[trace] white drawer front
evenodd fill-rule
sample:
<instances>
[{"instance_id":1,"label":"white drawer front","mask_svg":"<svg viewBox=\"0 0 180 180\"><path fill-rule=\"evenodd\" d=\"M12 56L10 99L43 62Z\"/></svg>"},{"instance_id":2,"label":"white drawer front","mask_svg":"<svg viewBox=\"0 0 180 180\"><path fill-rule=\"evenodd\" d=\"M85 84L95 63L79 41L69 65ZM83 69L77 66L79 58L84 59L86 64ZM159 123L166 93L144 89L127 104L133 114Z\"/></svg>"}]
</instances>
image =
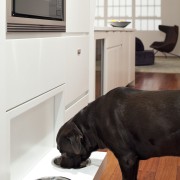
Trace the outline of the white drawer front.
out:
<instances>
[{"instance_id":1,"label":"white drawer front","mask_svg":"<svg viewBox=\"0 0 180 180\"><path fill-rule=\"evenodd\" d=\"M17 106L38 96L64 83L65 82L64 69L64 64L66 57L66 38L48 38L46 39L12 40L9 40L7 44L7 62L8 66L7 71L7 92L8 96L7 105L7 110Z\"/></svg>"},{"instance_id":2,"label":"white drawer front","mask_svg":"<svg viewBox=\"0 0 180 180\"><path fill-rule=\"evenodd\" d=\"M72 38L68 40L69 47L68 45L67 51L69 52L66 61L66 66L65 70L66 78L65 102L66 106L70 106L73 102L73 101L79 97L81 97L84 93L88 91L88 78L89 74L88 69L89 64L88 45L88 36L84 35L86 36L81 36Z\"/></svg>"},{"instance_id":3,"label":"white drawer front","mask_svg":"<svg viewBox=\"0 0 180 180\"><path fill-rule=\"evenodd\" d=\"M121 36L121 32L108 32L108 35L106 43L106 48L109 48L117 46L122 45L123 41L122 37Z\"/></svg>"},{"instance_id":4,"label":"white drawer front","mask_svg":"<svg viewBox=\"0 0 180 180\"><path fill-rule=\"evenodd\" d=\"M66 108L65 115L65 122L66 122L72 118L74 116L82 109L86 106L88 105L88 95L86 95L80 99L70 107L67 109Z\"/></svg>"}]
</instances>

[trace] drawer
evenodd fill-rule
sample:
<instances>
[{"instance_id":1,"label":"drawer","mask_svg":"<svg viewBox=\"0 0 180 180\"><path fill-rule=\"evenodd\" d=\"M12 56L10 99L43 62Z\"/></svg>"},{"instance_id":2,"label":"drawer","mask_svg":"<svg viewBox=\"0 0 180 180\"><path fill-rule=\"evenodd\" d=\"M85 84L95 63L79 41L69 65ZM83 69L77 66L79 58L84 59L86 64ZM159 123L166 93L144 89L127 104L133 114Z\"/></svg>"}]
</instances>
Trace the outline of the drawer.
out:
<instances>
[{"instance_id":1,"label":"drawer","mask_svg":"<svg viewBox=\"0 0 180 180\"><path fill-rule=\"evenodd\" d=\"M6 49L7 59L7 93L8 94L7 99L7 110L13 108L22 104L57 87L61 85L65 82L64 69L65 68L64 63L66 59L66 52L67 50L65 45L66 43L66 38L51 38L41 39L35 38L37 39L30 39L8 40Z\"/></svg>"},{"instance_id":2,"label":"drawer","mask_svg":"<svg viewBox=\"0 0 180 180\"><path fill-rule=\"evenodd\" d=\"M88 91L89 81L88 79L89 75L89 69L88 71L89 64L89 60L88 45L89 47L88 40L88 36L84 35L84 36L71 37L71 38L67 40L67 41L69 45L67 49L68 52L67 57L65 63L65 80L66 84L65 91L65 102L66 106L70 106L74 101L76 99L80 97L86 92Z\"/></svg>"},{"instance_id":3,"label":"drawer","mask_svg":"<svg viewBox=\"0 0 180 180\"><path fill-rule=\"evenodd\" d=\"M77 101L71 106L67 109L65 111L65 122L67 122L69 120L82 109L86 106L88 105L88 94L86 94L86 95Z\"/></svg>"},{"instance_id":4,"label":"drawer","mask_svg":"<svg viewBox=\"0 0 180 180\"><path fill-rule=\"evenodd\" d=\"M121 33L122 32L108 32L106 43L106 48L109 48L121 45L122 47L123 39Z\"/></svg>"}]
</instances>

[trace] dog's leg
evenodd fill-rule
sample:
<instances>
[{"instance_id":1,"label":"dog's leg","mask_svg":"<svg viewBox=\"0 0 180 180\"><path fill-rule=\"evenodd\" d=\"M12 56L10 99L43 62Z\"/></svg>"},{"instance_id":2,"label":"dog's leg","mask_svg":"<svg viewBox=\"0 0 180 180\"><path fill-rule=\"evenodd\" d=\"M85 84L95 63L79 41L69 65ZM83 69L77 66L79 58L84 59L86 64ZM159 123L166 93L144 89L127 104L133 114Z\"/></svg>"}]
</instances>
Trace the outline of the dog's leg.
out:
<instances>
[{"instance_id":1,"label":"dog's leg","mask_svg":"<svg viewBox=\"0 0 180 180\"><path fill-rule=\"evenodd\" d=\"M123 180L137 180L138 169L139 165L139 161L138 157L134 154L132 153L128 153L130 154L127 154L118 158L119 163L121 168Z\"/></svg>"}]
</instances>

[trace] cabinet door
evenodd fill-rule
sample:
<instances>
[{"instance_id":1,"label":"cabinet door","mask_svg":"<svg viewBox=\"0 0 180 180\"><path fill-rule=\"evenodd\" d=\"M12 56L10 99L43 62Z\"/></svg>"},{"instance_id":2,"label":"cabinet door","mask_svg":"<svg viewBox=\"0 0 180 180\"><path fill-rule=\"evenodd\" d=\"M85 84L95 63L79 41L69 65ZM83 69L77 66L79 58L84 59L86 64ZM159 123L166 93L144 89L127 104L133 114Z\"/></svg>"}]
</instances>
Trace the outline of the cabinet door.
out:
<instances>
[{"instance_id":1,"label":"cabinet door","mask_svg":"<svg viewBox=\"0 0 180 180\"><path fill-rule=\"evenodd\" d=\"M123 67L121 70L122 72L122 86L124 86L128 85L129 69L129 52L128 47L129 49L129 43L128 39L127 32L122 32L120 33L123 44L122 47L122 53L121 58L122 56L121 63Z\"/></svg>"},{"instance_id":2,"label":"cabinet door","mask_svg":"<svg viewBox=\"0 0 180 180\"><path fill-rule=\"evenodd\" d=\"M79 1L73 0L66 0L66 31L69 32L89 32L90 28L90 0L77 0Z\"/></svg>"},{"instance_id":3,"label":"cabinet door","mask_svg":"<svg viewBox=\"0 0 180 180\"><path fill-rule=\"evenodd\" d=\"M88 88L88 82L89 73L88 69L89 65L88 46L88 36L84 35L85 36L76 36L69 38L67 42L68 44L67 52L67 57L65 62L66 90L65 101L66 105L66 109L72 105L86 94L87 94Z\"/></svg>"},{"instance_id":4,"label":"cabinet door","mask_svg":"<svg viewBox=\"0 0 180 180\"><path fill-rule=\"evenodd\" d=\"M7 56L7 83L8 81L7 88L7 110L13 108L31 100L36 97L45 93L65 83L64 68L64 63L66 59L67 49L68 45L66 42L66 38L51 38L43 39L37 38L35 39L27 39L9 40L6 50Z\"/></svg>"},{"instance_id":5,"label":"cabinet door","mask_svg":"<svg viewBox=\"0 0 180 180\"><path fill-rule=\"evenodd\" d=\"M107 49L106 56L105 65L104 63L105 68L105 72L104 73L105 76L104 81L105 79L104 86L104 93L106 93L112 89L118 87L122 84L122 72L121 70L123 67L121 63L122 46L118 46L116 47L115 47Z\"/></svg>"},{"instance_id":6,"label":"cabinet door","mask_svg":"<svg viewBox=\"0 0 180 180\"><path fill-rule=\"evenodd\" d=\"M124 74L124 84L125 86L134 81L135 79L135 43L134 32L122 32L123 40L123 57L124 65L124 69L126 69L126 72L122 73Z\"/></svg>"},{"instance_id":7,"label":"cabinet door","mask_svg":"<svg viewBox=\"0 0 180 180\"><path fill-rule=\"evenodd\" d=\"M105 70L104 79L104 93L105 93L114 88L120 86L125 86L134 81L135 77L135 50L134 33L132 32L108 32L108 37L106 41L106 45L105 50L106 51L105 56L105 62L104 66Z\"/></svg>"},{"instance_id":8,"label":"cabinet door","mask_svg":"<svg viewBox=\"0 0 180 180\"><path fill-rule=\"evenodd\" d=\"M122 41L121 32L110 32L112 31L108 32L107 33L106 48L113 48L113 47L122 45Z\"/></svg>"},{"instance_id":9,"label":"cabinet door","mask_svg":"<svg viewBox=\"0 0 180 180\"><path fill-rule=\"evenodd\" d=\"M128 52L128 83L132 83L135 79L135 36L134 32L128 32L128 43L129 45L127 50L128 50L127 54Z\"/></svg>"}]
</instances>

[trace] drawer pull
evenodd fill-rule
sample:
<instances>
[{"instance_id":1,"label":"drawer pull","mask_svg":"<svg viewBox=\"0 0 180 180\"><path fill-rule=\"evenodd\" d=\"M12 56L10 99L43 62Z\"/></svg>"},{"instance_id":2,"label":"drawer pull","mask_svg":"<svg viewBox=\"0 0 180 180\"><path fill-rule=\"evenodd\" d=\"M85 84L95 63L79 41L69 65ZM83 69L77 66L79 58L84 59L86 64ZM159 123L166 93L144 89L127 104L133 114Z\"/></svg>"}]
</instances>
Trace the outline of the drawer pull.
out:
<instances>
[{"instance_id":1,"label":"drawer pull","mask_svg":"<svg viewBox=\"0 0 180 180\"><path fill-rule=\"evenodd\" d=\"M77 52L78 55L82 54L81 53L81 49L78 49Z\"/></svg>"}]
</instances>

